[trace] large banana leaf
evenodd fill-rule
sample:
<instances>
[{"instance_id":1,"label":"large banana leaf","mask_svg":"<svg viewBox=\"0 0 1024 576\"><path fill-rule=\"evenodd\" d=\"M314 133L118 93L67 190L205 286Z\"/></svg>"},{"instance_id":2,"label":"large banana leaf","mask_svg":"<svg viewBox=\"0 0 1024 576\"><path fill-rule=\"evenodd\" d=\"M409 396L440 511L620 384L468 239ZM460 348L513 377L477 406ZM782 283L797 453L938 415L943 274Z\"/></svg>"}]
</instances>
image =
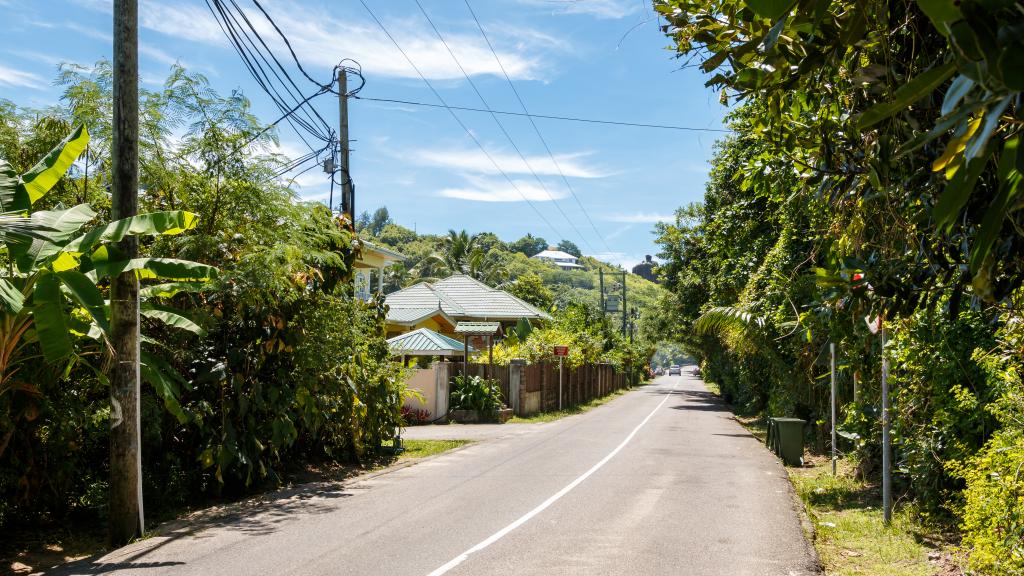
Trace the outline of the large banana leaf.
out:
<instances>
[{"instance_id":1,"label":"large banana leaf","mask_svg":"<svg viewBox=\"0 0 1024 576\"><path fill-rule=\"evenodd\" d=\"M0 159L0 212L14 212L14 201L18 187L18 175L6 160Z\"/></svg>"},{"instance_id":2,"label":"large banana leaf","mask_svg":"<svg viewBox=\"0 0 1024 576\"><path fill-rule=\"evenodd\" d=\"M69 242L64 248L64 252L85 253L89 251L97 244L105 242L120 242L125 236L134 235L170 235L179 234L195 227L199 217L192 213L183 211L168 211L142 214L112 222L104 227L93 230Z\"/></svg>"},{"instance_id":3,"label":"large banana leaf","mask_svg":"<svg viewBox=\"0 0 1024 576\"><path fill-rule=\"evenodd\" d=\"M7 313L12 315L17 314L21 311L24 303L24 297L21 291L16 288L8 279L0 278L0 304Z\"/></svg>"},{"instance_id":4,"label":"large banana leaf","mask_svg":"<svg viewBox=\"0 0 1024 576\"><path fill-rule=\"evenodd\" d=\"M87 223L94 219L97 214L86 204L81 204L68 209L49 211L40 211L32 213L31 218L32 222L47 230L45 234L47 239L37 238L29 244L18 242L8 242L8 247L11 255L22 272L27 273L40 261L59 253L62 244L71 238Z\"/></svg>"},{"instance_id":5,"label":"large banana leaf","mask_svg":"<svg viewBox=\"0 0 1024 576\"><path fill-rule=\"evenodd\" d=\"M151 384L158 396L162 399L167 410L175 416L182 425L190 420L181 407L179 400L181 386L188 387L188 383L170 366L159 358L145 350L141 350L140 359L140 374L143 379Z\"/></svg>"},{"instance_id":6,"label":"large banana leaf","mask_svg":"<svg viewBox=\"0 0 1024 576\"><path fill-rule=\"evenodd\" d=\"M190 261L166 258L136 258L129 260L108 258L114 251L109 250L107 246L101 246L92 254L92 261L95 268L95 278L113 277L123 272L134 270L140 279L160 279L176 281L206 281L216 277L218 272L214 267Z\"/></svg>"},{"instance_id":7,"label":"large banana leaf","mask_svg":"<svg viewBox=\"0 0 1024 576\"><path fill-rule=\"evenodd\" d=\"M110 332L107 306L102 294L93 282L84 274L76 270L66 270L55 274L61 281L75 302L86 309L96 326L107 336Z\"/></svg>"},{"instance_id":8,"label":"large banana leaf","mask_svg":"<svg viewBox=\"0 0 1024 576\"><path fill-rule=\"evenodd\" d=\"M73 351L71 338L65 319L63 307L63 297L60 290L60 283L55 275L44 270L36 281L32 297L33 303L32 312L34 319L37 336L45 358L49 362L55 362L70 355Z\"/></svg>"},{"instance_id":9,"label":"large banana leaf","mask_svg":"<svg viewBox=\"0 0 1024 576\"><path fill-rule=\"evenodd\" d=\"M13 210L27 210L39 199L44 196L65 173L74 161L81 155L89 141L89 135L85 125L81 125L55 147L29 171L21 175L21 188L25 193L24 197L16 193L13 203Z\"/></svg>"},{"instance_id":10,"label":"large banana leaf","mask_svg":"<svg viewBox=\"0 0 1024 576\"><path fill-rule=\"evenodd\" d=\"M185 330L200 336L205 335L205 331L200 325L190 318L185 315L182 311L169 307L148 303L142 303L140 313L144 316L158 320L169 326Z\"/></svg>"},{"instance_id":11,"label":"large banana leaf","mask_svg":"<svg viewBox=\"0 0 1024 576\"><path fill-rule=\"evenodd\" d=\"M142 287L139 292L140 298L170 298L182 292L195 292L204 289L205 284L198 282L170 282Z\"/></svg>"},{"instance_id":12,"label":"large banana leaf","mask_svg":"<svg viewBox=\"0 0 1024 576\"><path fill-rule=\"evenodd\" d=\"M13 243L28 244L34 239L45 240L49 240L49 233L53 230L29 218L21 216L19 212L12 212L8 213L0 213L0 242L8 240Z\"/></svg>"}]
</instances>

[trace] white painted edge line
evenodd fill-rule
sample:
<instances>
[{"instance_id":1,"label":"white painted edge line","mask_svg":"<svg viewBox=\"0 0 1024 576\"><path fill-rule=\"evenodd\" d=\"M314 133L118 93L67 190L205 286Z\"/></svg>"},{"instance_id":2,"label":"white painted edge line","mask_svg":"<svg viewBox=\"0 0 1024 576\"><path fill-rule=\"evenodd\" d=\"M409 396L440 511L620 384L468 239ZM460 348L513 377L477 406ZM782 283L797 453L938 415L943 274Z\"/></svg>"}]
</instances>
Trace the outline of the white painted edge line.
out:
<instances>
[{"instance_id":1,"label":"white painted edge line","mask_svg":"<svg viewBox=\"0 0 1024 576\"><path fill-rule=\"evenodd\" d=\"M665 395L663 399L626 437L618 446L588 470L539 505L505 527L430 573L428 576L440 576L445 574L462 563L472 554L483 550L496 542L540 513L567 494L601 468L626 446L638 432L668 400L678 384L678 379Z\"/></svg>"}]
</instances>

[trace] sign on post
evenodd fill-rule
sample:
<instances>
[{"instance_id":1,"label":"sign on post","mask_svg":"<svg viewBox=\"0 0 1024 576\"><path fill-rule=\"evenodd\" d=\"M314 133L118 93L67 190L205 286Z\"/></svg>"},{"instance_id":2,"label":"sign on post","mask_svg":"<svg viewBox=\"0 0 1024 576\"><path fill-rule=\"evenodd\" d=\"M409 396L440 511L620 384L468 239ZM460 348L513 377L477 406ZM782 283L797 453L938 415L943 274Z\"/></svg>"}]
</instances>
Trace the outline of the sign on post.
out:
<instances>
[{"instance_id":1,"label":"sign on post","mask_svg":"<svg viewBox=\"0 0 1024 576\"><path fill-rule=\"evenodd\" d=\"M558 407L560 411L563 406L563 361L566 356L568 356L569 350L569 346L559 346L557 345L553 347L553 354L559 358L559 382Z\"/></svg>"}]
</instances>

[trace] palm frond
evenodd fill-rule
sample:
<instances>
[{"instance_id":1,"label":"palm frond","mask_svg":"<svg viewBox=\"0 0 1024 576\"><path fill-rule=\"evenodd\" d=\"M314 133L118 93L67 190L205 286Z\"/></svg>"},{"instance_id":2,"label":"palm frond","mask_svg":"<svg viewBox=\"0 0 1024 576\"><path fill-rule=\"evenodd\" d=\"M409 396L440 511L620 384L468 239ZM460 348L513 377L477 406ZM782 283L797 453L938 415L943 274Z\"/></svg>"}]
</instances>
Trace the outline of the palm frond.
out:
<instances>
[{"instance_id":1,"label":"palm frond","mask_svg":"<svg viewBox=\"0 0 1024 576\"><path fill-rule=\"evenodd\" d=\"M719 306L711 309L702 314L695 322L693 326L695 332L704 335L732 330L743 332L759 331L765 326L766 322L763 318L740 308L728 306Z\"/></svg>"}]
</instances>

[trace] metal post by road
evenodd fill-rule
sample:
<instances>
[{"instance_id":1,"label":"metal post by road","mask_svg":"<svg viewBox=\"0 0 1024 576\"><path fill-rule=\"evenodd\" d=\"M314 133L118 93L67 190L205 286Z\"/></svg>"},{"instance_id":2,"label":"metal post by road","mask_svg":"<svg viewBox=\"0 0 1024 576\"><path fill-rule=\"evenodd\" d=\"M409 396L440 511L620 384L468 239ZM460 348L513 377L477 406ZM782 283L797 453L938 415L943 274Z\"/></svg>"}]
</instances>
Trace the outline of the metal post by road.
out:
<instances>
[{"instance_id":1,"label":"metal post by road","mask_svg":"<svg viewBox=\"0 0 1024 576\"><path fill-rule=\"evenodd\" d=\"M836 358L836 350L835 343L830 343L831 355L831 392L830 397L831 419L831 452L832 474L836 476L837 462L837 381Z\"/></svg>"},{"instance_id":2,"label":"metal post by road","mask_svg":"<svg viewBox=\"0 0 1024 576\"><path fill-rule=\"evenodd\" d=\"M350 175L348 102L347 89L347 74L344 67L338 65L337 72L339 103L339 131L340 167L342 178L342 211L348 214L351 222L355 223L354 192Z\"/></svg>"},{"instance_id":3,"label":"metal post by road","mask_svg":"<svg viewBox=\"0 0 1024 576\"><path fill-rule=\"evenodd\" d=\"M882 496L883 520L885 524L891 523L892 509L891 484L891 453L889 387L888 382L889 364L885 349L887 335L883 318L880 330L882 354L881 395L882 411Z\"/></svg>"},{"instance_id":4,"label":"metal post by road","mask_svg":"<svg viewBox=\"0 0 1024 576\"><path fill-rule=\"evenodd\" d=\"M110 287L111 343L114 361L110 376L111 394L109 539L112 546L121 546L142 535L143 527L142 483L140 437L140 354L139 283L134 271L126 271L115 277ZM135 216L138 211L138 0L115 0L113 7L113 73L112 218L116 220ZM126 236L118 245L126 259L136 258L138 248L136 236Z\"/></svg>"},{"instance_id":5,"label":"metal post by road","mask_svg":"<svg viewBox=\"0 0 1024 576\"><path fill-rule=\"evenodd\" d=\"M559 355L559 402L558 407L560 411L563 407L563 363L564 357Z\"/></svg>"}]
</instances>

